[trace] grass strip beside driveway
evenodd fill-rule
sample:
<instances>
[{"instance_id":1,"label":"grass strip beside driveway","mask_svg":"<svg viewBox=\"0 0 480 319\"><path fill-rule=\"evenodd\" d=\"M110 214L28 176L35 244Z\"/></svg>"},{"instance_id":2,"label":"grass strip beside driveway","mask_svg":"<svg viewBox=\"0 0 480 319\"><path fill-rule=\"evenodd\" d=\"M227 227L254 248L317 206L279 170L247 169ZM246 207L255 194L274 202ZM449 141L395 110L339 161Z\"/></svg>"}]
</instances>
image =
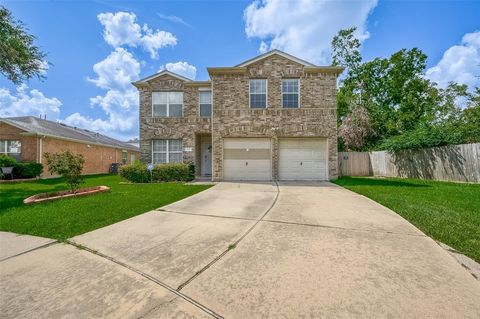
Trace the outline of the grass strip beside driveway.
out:
<instances>
[{"instance_id":1,"label":"grass strip beside driveway","mask_svg":"<svg viewBox=\"0 0 480 319\"><path fill-rule=\"evenodd\" d=\"M450 246L480 263L480 184L471 184L431 181L412 179L351 177L340 177L335 183L357 193L361 194L391 209L406 219L429 236Z\"/></svg>"},{"instance_id":2,"label":"grass strip beside driveway","mask_svg":"<svg viewBox=\"0 0 480 319\"><path fill-rule=\"evenodd\" d=\"M207 185L187 185L180 183L126 184L119 184L121 177L114 175L85 176L85 183L81 187L104 185L111 187L111 192L84 197L64 199L56 201L25 206L22 199L38 193L58 191L68 189L63 180L59 178L28 182L8 183L0 184L0 230L51 238L62 240L118 222L179 200L197 193L211 187Z\"/></svg>"}]
</instances>

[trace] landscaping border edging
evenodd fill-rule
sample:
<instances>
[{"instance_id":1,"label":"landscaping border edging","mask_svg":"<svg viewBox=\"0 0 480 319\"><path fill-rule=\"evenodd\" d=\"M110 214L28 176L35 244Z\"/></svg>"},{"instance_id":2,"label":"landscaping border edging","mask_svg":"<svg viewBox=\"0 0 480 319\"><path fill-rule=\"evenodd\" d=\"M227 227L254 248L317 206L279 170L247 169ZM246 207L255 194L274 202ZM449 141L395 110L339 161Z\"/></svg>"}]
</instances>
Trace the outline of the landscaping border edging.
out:
<instances>
[{"instance_id":1,"label":"landscaping border edging","mask_svg":"<svg viewBox=\"0 0 480 319\"><path fill-rule=\"evenodd\" d=\"M73 193L70 190L51 193L42 193L34 195L24 199L23 203L26 205L29 205L42 202L46 202L60 199L74 197L87 196L99 193L108 192L110 191L110 187L101 185L103 186L98 186L80 189Z\"/></svg>"}]
</instances>

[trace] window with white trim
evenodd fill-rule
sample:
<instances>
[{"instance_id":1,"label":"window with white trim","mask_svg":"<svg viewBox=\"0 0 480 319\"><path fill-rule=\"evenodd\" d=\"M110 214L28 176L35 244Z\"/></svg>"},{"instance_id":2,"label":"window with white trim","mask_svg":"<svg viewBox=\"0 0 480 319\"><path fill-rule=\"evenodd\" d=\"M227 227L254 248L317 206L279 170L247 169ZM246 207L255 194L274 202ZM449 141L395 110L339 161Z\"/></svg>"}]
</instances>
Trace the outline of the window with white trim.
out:
<instances>
[{"instance_id":1,"label":"window with white trim","mask_svg":"<svg viewBox=\"0 0 480 319\"><path fill-rule=\"evenodd\" d=\"M183 162L183 156L182 139L156 139L152 141L152 163L156 164L167 163L179 163Z\"/></svg>"},{"instance_id":2,"label":"window with white trim","mask_svg":"<svg viewBox=\"0 0 480 319\"><path fill-rule=\"evenodd\" d=\"M17 140L0 140L0 154L5 154L18 160L22 159L21 158L21 141Z\"/></svg>"},{"instance_id":3,"label":"window with white trim","mask_svg":"<svg viewBox=\"0 0 480 319\"><path fill-rule=\"evenodd\" d=\"M127 164L127 150L122 150L122 162L123 164Z\"/></svg>"},{"instance_id":4,"label":"window with white trim","mask_svg":"<svg viewBox=\"0 0 480 319\"><path fill-rule=\"evenodd\" d=\"M285 108L299 108L299 79L282 79L282 107Z\"/></svg>"},{"instance_id":5,"label":"window with white trim","mask_svg":"<svg viewBox=\"0 0 480 319\"><path fill-rule=\"evenodd\" d=\"M258 108L262 109L267 107L267 80L265 79L250 79L249 86L249 94L250 108Z\"/></svg>"},{"instance_id":6,"label":"window with white trim","mask_svg":"<svg viewBox=\"0 0 480 319\"><path fill-rule=\"evenodd\" d=\"M152 116L157 117L182 117L183 113L183 92L152 92Z\"/></svg>"},{"instance_id":7,"label":"window with white trim","mask_svg":"<svg viewBox=\"0 0 480 319\"><path fill-rule=\"evenodd\" d=\"M199 94L199 106L200 108L199 113L201 117L211 117L212 99L211 91L200 91Z\"/></svg>"}]
</instances>

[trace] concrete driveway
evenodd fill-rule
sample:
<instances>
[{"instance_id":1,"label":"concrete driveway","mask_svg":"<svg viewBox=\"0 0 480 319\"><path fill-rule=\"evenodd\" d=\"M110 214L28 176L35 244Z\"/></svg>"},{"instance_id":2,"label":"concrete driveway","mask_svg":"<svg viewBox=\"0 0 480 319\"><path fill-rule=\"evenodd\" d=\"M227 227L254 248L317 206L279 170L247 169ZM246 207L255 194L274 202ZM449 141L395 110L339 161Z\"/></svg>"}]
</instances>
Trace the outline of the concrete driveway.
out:
<instances>
[{"instance_id":1,"label":"concrete driveway","mask_svg":"<svg viewBox=\"0 0 480 319\"><path fill-rule=\"evenodd\" d=\"M480 284L437 244L399 216L371 200L329 183L285 183L273 184L251 183L221 183L208 190L181 201L107 227L73 238L70 244L51 243L42 239L0 234L1 309L4 317L50 317L221 318L318 318L384 317L401 318L480 318ZM6 245L20 248L6 250Z\"/></svg>"}]
</instances>

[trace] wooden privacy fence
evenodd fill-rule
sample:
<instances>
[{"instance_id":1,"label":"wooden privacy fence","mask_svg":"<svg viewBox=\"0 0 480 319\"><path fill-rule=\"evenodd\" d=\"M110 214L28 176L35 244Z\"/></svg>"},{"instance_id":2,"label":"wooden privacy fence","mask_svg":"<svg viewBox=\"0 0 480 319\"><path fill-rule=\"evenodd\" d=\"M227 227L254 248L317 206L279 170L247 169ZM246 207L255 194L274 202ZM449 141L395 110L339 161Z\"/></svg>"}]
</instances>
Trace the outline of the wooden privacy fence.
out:
<instances>
[{"instance_id":1,"label":"wooden privacy fence","mask_svg":"<svg viewBox=\"0 0 480 319\"><path fill-rule=\"evenodd\" d=\"M386 151L364 152L339 152L339 170L340 176L374 176L397 177L466 182L480 182L480 143L471 144L453 145L415 150L407 150L391 153Z\"/></svg>"}]
</instances>

